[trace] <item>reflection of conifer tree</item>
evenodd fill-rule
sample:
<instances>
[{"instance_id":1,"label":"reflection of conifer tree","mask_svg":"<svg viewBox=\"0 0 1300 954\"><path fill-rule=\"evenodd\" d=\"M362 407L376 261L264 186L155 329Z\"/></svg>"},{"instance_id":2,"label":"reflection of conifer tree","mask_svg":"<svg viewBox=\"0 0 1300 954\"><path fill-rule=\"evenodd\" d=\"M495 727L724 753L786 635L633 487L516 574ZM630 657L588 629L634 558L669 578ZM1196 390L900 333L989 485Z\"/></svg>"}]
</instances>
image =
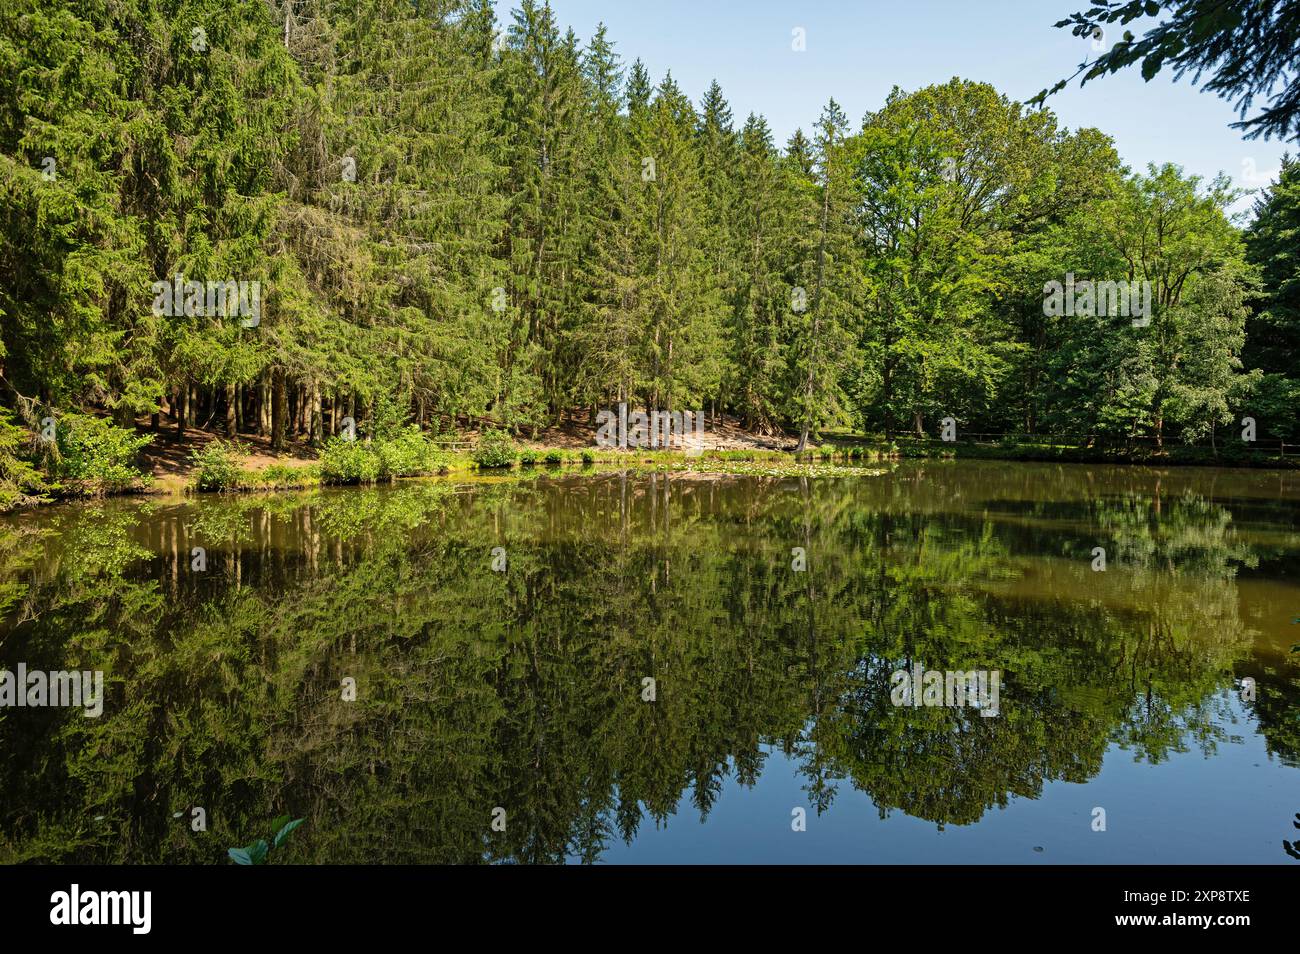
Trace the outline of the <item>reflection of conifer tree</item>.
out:
<instances>
[{"instance_id":1,"label":"reflection of conifer tree","mask_svg":"<svg viewBox=\"0 0 1300 954\"><path fill-rule=\"evenodd\" d=\"M1120 496L1106 518L1123 551L1147 557L1104 579L1024 527L1027 479L1004 468L968 479L928 465L901 481L807 482L793 495L785 481L604 478L531 484L426 484L333 494L59 511L40 547L3 572L26 588L6 619L3 647L50 668L91 661L107 670L110 702L102 718L5 712L0 743L23 770L0 776L0 859L220 861L140 805L206 806L220 846L290 805L309 822L291 851L321 861L597 860L614 837L631 841L646 823L673 824L685 801L707 816L730 775L754 785L771 746L795 756L815 807L824 811L843 782L869 795L883 814L895 809L941 824L970 824L1014 796L1034 797L1052 780L1088 781L1113 743L1156 761L1193 744L1209 752L1227 719L1220 695L1234 675L1253 674L1261 689L1254 711L1272 749L1289 758L1291 676L1272 660L1243 659L1251 635L1237 615L1235 569L1255 555L1221 506L1173 494L1157 516ZM973 709L895 708L889 700L889 673L918 661L931 669L1002 669L1002 715L984 719ZM1079 488L1044 469L1038 523L1053 526ZM189 545L208 547L214 571L203 577L185 571ZM808 573L791 572L788 547L798 541L810 554ZM507 547L508 573L488 569L489 546ZM657 701L640 700L641 678L658 679ZM108 815L117 826L86 832L85 817ZM339 698L344 675L358 680L356 702ZM493 806L509 813L505 832L489 829Z\"/></svg>"}]
</instances>

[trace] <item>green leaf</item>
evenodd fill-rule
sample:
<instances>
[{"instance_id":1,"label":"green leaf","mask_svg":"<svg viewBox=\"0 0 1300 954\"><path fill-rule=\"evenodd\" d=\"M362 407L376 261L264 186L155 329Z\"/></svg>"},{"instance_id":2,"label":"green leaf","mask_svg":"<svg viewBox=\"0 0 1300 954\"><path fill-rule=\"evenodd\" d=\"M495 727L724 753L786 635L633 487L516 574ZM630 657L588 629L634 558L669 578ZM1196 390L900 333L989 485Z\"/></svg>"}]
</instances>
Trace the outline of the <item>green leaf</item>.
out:
<instances>
[{"instance_id":1,"label":"green leaf","mask_svg":"<svg viewBox=\"0 0 1300 954\"><path fill-rule=\"evenodd\" d=\"M273 846L278 849L289 834L302 824L304 820L300 818L289 822L283 825L274 837Z\"/></svg>"},{"instance_id":2,"label":"green leaf","mask_svg":"<svg viewBox=\"0 0 1300 954\"><path fill-rule=\"evenodd\" d=\"M1164 52L1158 52L1152 54L1144 59L1141 68L1141 74L1144 80L1148 81L1156 75L1160 70L1164 60Z\"/></svg>"},{"instance_id":3,"label":"green leaf","mask_svg":"<svg viewBox=\"0 0 1300 954\"><path fill-rule=\"evenodd\" d=\"M259 840L251 845L247 846L245 850L249 856L251 864L255 865L259 865L265 862L269 849L268 843L264 840Z\"/></svg>"},{"instance_id":4,"label":"green leaf","mask_svg":"<svg viewBox=\"0 0 1300 954\"><path fill-rule=\"evenodd\" d=\"M273 836L279 831L290 821L290 815L285 814L275 818L271 823L270 832Z\"/></svg>"},{"instance_id":5,"label":"green leaf","mask_svg":"<svg viewBox=\"0 0 1300 954\"><path fill-rule=\"evenodd\" d=\"M238 865L251 865L254 863L246 850L241 848L229 848L228 853L229 857Z\"/></svg>"}]
</instances>

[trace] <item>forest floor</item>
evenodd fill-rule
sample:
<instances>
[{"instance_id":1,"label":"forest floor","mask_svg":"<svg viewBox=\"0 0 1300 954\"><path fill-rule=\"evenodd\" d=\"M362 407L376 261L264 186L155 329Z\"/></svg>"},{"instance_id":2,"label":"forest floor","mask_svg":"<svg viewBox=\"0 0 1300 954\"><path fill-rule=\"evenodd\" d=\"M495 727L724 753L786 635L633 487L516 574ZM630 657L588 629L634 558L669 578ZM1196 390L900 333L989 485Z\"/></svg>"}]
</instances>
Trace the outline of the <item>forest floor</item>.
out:
<instances>
[{"instance_id":1,"label":"forest floor","mask_svg":"<svg viewBox=\"0 0 1300 954\"><path fill-rule=\"evenodd\" d=\"M712 419L706 424L702 442L691 438L685 442L685 450L793 450L797 444L797 438L775 434L761 434L745 430L736 419L724 417L715 423ZM533 438L524 437L517 441L520 445L540 450L555 448L573 450L596 447L595 428L590 422L570 418L559 426L543 429Z\"/></svg>"},{"instance_id":2,"label":"forest floor","mask_svg":"<svg viewBox=\"0 0 1300 954\"><path fill-rule=\"evenodd\" d=\"M141 467L153 476L155 487L165 492L182 490L195 470L190 455L215 440L225 439L224 431L194 427L188 428L183 438L178 437L174 424L162 426L157 433L150 431L148 417L137 420L137 429L142 433L153 433L154 441L141 452ZM743 429L737 420L724 417L719 423L708 422L702 442L689 437L682 450L793 450L797 443L795 437L754 433ZM301 438L289 441L281 452L271 450L269 437L240 433L238 440L248 450L242 459L242 468L251 471L260 471L275 463L297 466L310 465L319 455L307 440ZM533 436L522 436L515 441L521 448L575 450L595 447L595 426L585 421L570 418L555 427L542 429ZM470 445L477 439L478 431L472 429L460 432L453 440Z\"/></svg>"},{"instance_id":3,"label":"forest floor","mask_svg":"<svg viewBox=\"0 0 1300 954\"><path fill-rule=\"evenodd\" d=\"M188 483L195 467L189 455L215 440L224 439L225 434L197 428L188 428L183 438L178 438L175 426L161 428L154 436L153 442L141 451L140 460L142 469L153 476L156 487L161 490L180 490ZM242 460L242 466L249 471L260 471L272 464L279 463L297 466L312 464L317 458L317 452L308 442L301 440L290 441L284 450L277 452L271 451L270 438L241 433L238 441L248 449ZM139 430L149 433L146 425L140 423Z\"/></svg>"},{"instance_id":4,"label":"forest floor","mask_svg":"<svg viewBox=\"0 0 1300 954\"><path fill-rule=\"evenodd\" d=\"M953 457L1023 461L1168 465L1252 466L1297 469L1300 458L1280 459L1263 452L1244 457L1212 454L1205 448L1175 448L1168 454L1117 455L1086 448L1028 444L1009 446L997 444L968 444L936 445L899 437L890 455L897 457ZM790 435L756 433L743 429L736 419L726 418L716 423L709 421L702 440L691 438L669 455L630 455L626 465L636 467L651 464L659 468L702 469L690 459L702 451L793 451L798 441ZM225 436L220 429L191 428L179 439L174 426L164 426L140 455L144 471L152 475L155 492L181 493L191 481L195 469L190 454ZM577 451L596 448L595 427L585 418L572 417L555 426L516 438L519 448L542 452L554 449L576 456ZM291 440L280 453L271 450L269 438L241 433L239 440L246 450L241 463L242 469L258 473L275 463L299 468L316 462L318 451L302 438ZM469 428L434 439L465 455L478 438L478 429ZM863 439L847 434L823 435L823 441L858 443ZM722 467L714 456L707 466L724 471L749 466L735 460ZM148 433L148 419L136 422L141 433ZM763 466L775 466L770 459ZM790 466L805 466L792 461Z\"/></svg>"}]
</instances>

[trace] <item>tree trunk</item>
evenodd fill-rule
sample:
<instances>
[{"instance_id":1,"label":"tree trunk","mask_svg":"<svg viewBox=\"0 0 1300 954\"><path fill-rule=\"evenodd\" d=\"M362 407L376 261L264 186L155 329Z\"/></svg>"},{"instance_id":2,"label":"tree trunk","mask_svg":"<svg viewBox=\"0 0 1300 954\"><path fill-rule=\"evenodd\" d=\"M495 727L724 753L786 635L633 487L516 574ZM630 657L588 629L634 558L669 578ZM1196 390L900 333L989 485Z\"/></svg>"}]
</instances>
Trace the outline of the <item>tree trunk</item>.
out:
<instances>
[{"instance_id":1,"label":"tree trunk","mask_svg":"<svg viewBox=\"0 0 1300 954\"><path fill-rule=\"evenodd\" d=\"M320 385L318 381L312 380L310 387L311 396L309 432L311 444L318 447L323 442L323 409Z\"/></svg>"},{"instance_id":2,"label":"tree trunk","mask_svg":"<svg viewBox=\"0 0 1300 954\"><path fill-rule=\"evenodd\" d=\"M238 428L237 415L237 397L236 386L232 383L225 386L225 429L227 437L232 439L236 436Z\"/></svg>"},{"instance_id":3,"label":"tree trunk","mask_svg":"<svg viewBox=\"0 0 1300 954\"><path fill-rule=\"evenodd\" d=\"M285 433L288 420L288 397L284 369L276 369L272 375L271 428L271 450L280 451L284 449L286 444Z\"/></svg>"},{"instance_id":4,"label":"tree trunk","mask_svg":"<svg viewBox=\"0 0 1300 954\"><path fill-rule=\"evenodd\" d=\"M258 385L258 435L265 438L270 434L272 413L271 406L271 389L270 385L271 371L263 373Z\"/></svg>"}]
</instances>

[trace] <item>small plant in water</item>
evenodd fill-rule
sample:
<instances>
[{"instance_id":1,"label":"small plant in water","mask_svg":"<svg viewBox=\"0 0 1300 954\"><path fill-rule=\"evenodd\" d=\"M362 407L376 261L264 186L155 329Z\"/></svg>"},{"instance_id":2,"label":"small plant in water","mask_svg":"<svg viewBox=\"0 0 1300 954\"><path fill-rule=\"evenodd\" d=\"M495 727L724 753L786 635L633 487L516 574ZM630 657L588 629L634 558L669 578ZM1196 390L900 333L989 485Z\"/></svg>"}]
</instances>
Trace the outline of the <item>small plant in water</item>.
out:
<instances>
[{"instance_id":1,"label":"small plant in water","mask_svg":"<svg viewBox=\"0 0 1300 954\"><path fill-rule=\"evenodd\" d=\"M237 865L258 865L265 864L271 850L280 848L291 833L303 823L304 819L290 820L290 816L283 815L276 818L271 825L271 841L260 839L242 848L228 848L228 855Z\"/></svg>"}]
</instances>

